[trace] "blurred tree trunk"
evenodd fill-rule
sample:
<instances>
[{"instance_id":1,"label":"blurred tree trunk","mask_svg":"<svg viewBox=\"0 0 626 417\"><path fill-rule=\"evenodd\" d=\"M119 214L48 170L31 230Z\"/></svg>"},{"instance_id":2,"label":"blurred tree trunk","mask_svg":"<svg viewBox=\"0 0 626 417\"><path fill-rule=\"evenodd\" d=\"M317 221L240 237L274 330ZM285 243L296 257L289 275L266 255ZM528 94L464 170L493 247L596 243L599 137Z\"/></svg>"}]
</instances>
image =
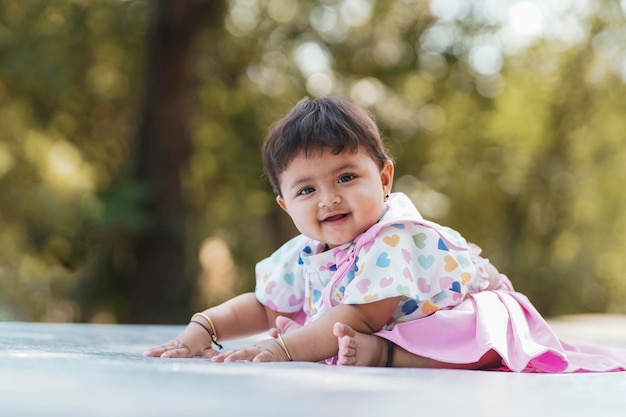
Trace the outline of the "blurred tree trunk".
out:
<instances>
[{"instance_id":1,"label":"blurred tree trunk","mask_svg":"<svg viewBox=\"0 0 626 417\"><path fill-rule=\"evenodd\" d=\"M147 61L145 71L145 89L142 101L136 149L136 179L148 187L150 194L142 208L148 220L148 226L133 242L137 266L136 274L130 280L130 321L136 323L160 323L181 322L188 314L191 283L185 278L184 217L184 205L179 172L187 160L191 149L188 122L192 113L190 92L194 53L194 41L202 25L221 25L221 12L224 1L210 0L155 0L150 3L147 42Z\"/></svg>"}]
</instances>

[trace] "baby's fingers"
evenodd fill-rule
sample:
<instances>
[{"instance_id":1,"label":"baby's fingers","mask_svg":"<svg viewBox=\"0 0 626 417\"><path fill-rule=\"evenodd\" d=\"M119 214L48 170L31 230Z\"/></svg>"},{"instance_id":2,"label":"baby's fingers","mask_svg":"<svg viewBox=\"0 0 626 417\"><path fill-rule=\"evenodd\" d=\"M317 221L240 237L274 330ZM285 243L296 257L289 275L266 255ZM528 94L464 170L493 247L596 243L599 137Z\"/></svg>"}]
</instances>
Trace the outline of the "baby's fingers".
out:
<instances>
[{"instance_id":1,"label":"baby's fingers","mask_svg":"<svg viewBox=\"0 0 626 417\"><path fill-rule=\"evenodd\" d=\"M239 349L233 350L224 354L213 357L213 362L226 362L245 361L249 361L253 359L259 352L259 348L250 347L252 348Z\"/></svg>"},{"instance_id":2,"label":"baby's fingers","mask_svg":"<svg viewBox=\"0 0 626 417\"><path fill-rule=\"evenodd\" d=\"M165 350L164 348L160 347L159 348L155 348L144 351L143 354L144 357L160 357L161 355Z\"/></svg>"},{"instance_id":3,"label":"baby's fingers","mask_svg":"<svg viewBox=\"0 0 626 417\"><path fill-rule=\"evenodd\" d=\"M272 352L268 351L263 351L255 356L252 360L254 362L269 362L276 361L276 358Z\"/></svg>"},{"instance_id":4,"label":"baby's fingers","mask_svg":"<svg viewBox=\"0 0 626 417\"><path fill-rule=\"evenodd\" d=\"M216 351L216 355L212 356L211 358L213 362L223 362L229 357L237 351L235 348L234 350L230 350L223 353L217 353Z\"/></svg>"},{"instance_id":5,"label":"baby's fingers","mask_svg":"<svg viewBox=\"0 0 626 417\"><path fill-rule=\"evenodd\" d=\"M192 356L192 351L188 346L176 339L161 346L147 350L142 354L147 357L175 358L186 358Z\"/></svg>"},{"instance_id":6,"label":"baby's fingers","mask_svg":"<svg viewBox=\"0 0 626 417\"><path fill-rule=\"evenodd\" d=\"M148 357L159 357L166 351L171 349L175 347L174 341L170 341L164 345L152 348L147 350L143 352L143 356Z\"/></svg>"},{"instance_id":7,"label":"baby's fingers","mask_svg":"<svg viewBox=\"0 0 626 417\"><path fill-rule=\"evenodd\" d=\"M219 354L217 351L209 347L207 347L199 352L196 356L204 357L209 358L213 358Z\"/></svg>"},{"instance_id":8,"label":"baby's fingers","mask_svg":"<svg viewBox=\"0 0 626 417\"><path fill-rule=\"evenodd\" d=\"M192 356L192 354L190 348L185 345L181 345L180 347L175 347L168 350L167 350L160 355L161 358L187 358Z\"/></svg>"}]
</instances>

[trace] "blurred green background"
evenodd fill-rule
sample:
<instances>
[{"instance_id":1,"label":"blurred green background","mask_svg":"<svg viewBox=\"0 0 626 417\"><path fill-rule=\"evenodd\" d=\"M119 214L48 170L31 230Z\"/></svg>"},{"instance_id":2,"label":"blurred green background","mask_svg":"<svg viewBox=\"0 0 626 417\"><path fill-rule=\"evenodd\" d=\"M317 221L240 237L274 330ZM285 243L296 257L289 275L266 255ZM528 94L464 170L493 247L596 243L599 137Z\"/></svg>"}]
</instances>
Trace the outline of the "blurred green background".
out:
<instances>
[{"instance_id":1,"label":"blurred green background","mask_svg":"<svg viewBox=\"0 0 626 417\"><path fill-rule=\"evenodd\" d=\"M590 312L626 313L626 1L610 0L314 0L180 0L176 1L64 0L1 0L0 5L0 320L124 323L181 323L192 312L254 287L254 264L296 232L280 210L262 173L259 146L268 127L304 96L339 95L362 105L374 115L396 160L395 190L407 192L426 217L462 231L546 315Z\"/></svg>"}]
</instances>

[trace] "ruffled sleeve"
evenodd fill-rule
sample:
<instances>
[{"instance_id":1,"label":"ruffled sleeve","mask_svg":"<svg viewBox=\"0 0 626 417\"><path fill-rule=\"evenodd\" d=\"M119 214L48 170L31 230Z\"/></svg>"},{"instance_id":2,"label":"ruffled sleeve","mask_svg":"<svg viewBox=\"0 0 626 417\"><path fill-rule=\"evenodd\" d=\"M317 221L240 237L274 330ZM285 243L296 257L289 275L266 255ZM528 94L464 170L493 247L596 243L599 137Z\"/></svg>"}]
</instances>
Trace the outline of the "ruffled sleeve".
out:
<instances>
[{"instance_id":1,"label":"ruffled sleeve","mask_svg":"<svg viewBox=\"0 0 626 417\"><path fill-rule=\"evenodd\" d=\"M300 255L304 249L305 252L310 239L300 235L287 242L269 257L256 264L256 284L255 295L260 302L275 311L285 313L294 313L302 310L304 300L305 286L302 261Z\"/></svg>"},{"instance_id":2,"label":"ruffled sleeve","mask_svg":"<svg viewBox=\"0 0 626 417\"><path fill-rule=\"evenodd\" d=\"M449 248L442 236L442 232L428 225L407 223L393 225L382 228L371 246L363 248L358 252L354 277L345 288L343 304L361 304L398 296L402 297L398 313L413 317L427 315L443 307L455 305L461 302L468 291L466 285L476 275L476 269L470 259L466 249L461 250Z\"/></svg>"}]
</instances>

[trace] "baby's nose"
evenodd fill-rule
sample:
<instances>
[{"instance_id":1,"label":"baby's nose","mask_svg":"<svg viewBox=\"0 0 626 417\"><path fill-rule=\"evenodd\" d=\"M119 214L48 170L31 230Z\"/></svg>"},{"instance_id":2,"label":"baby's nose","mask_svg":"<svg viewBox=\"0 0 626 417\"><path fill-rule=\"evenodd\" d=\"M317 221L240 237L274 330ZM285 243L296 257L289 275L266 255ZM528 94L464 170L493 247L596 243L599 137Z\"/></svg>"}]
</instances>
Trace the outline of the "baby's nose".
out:
<instances>
[{"instance_id":1,"label":"baby's nose","mask_svg":"<svg viewBox=\"0 0 626 417\"><path fill-rule=\"evenodd\" d=\"M330 190L323 193L322 192L321 198L319 202L319 206L320 208L325 207L330 207L334 205L339 203L341 200L341 198L339 194L333 190Z\"/></svg>"}]
</instances>

